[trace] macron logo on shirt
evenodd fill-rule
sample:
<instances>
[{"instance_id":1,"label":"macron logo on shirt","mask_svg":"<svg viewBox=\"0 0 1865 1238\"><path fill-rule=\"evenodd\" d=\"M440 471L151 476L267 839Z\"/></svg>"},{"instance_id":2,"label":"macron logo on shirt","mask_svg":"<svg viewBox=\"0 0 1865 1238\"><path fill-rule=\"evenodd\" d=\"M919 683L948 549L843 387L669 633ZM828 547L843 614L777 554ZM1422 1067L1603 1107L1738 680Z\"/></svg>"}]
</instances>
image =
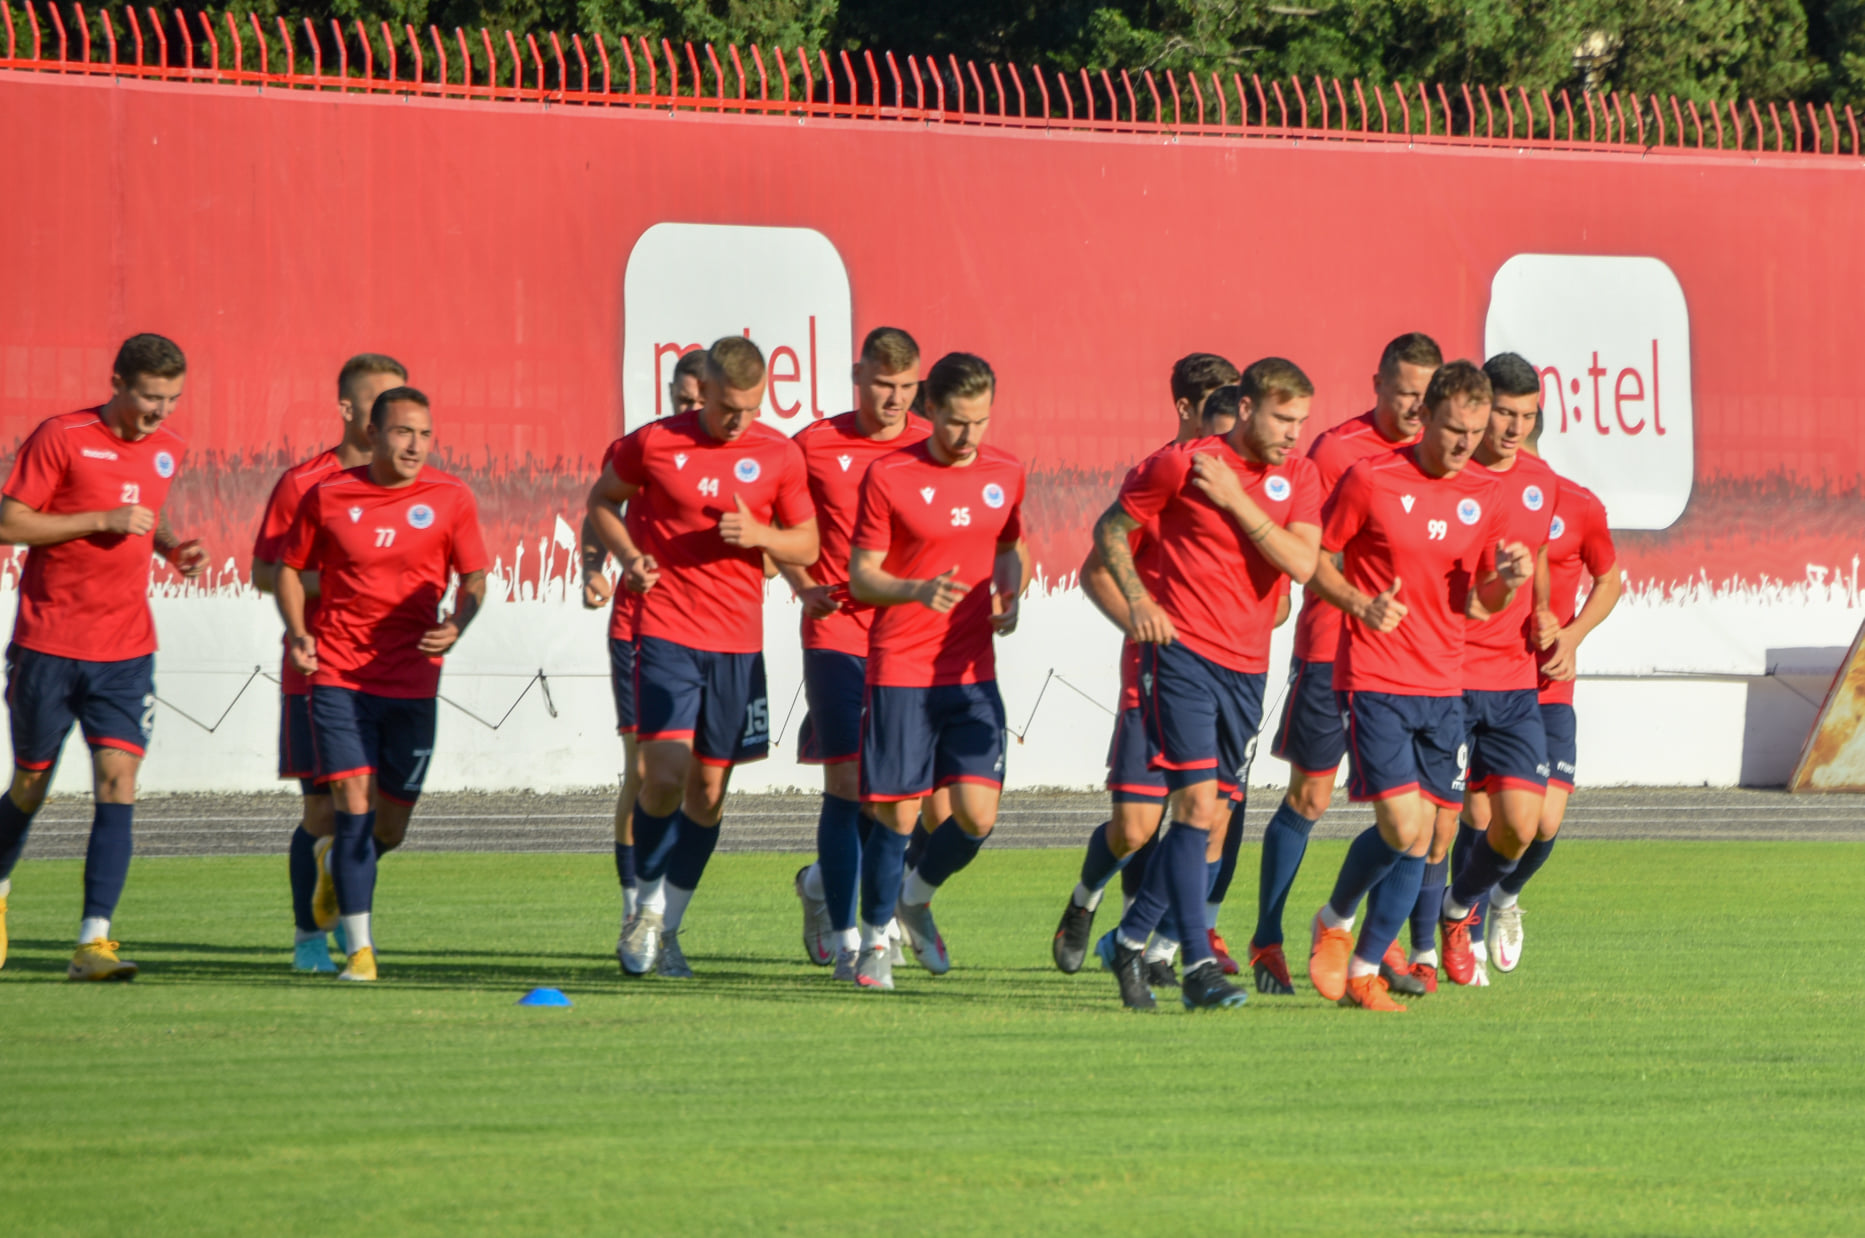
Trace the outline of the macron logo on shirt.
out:
<instances>
[{"instance_id":1,"label":"macron logo on shirt","mask_svg":"<svg viewBox=\"0 0 1865 1238\"><path fill-rule=\"evenodd\" d=\"M1405 512L1409 514L1413 508L1415 500L1414 496L1410 494L1406 494L1401 497L1402 506Z\"/></svg>"},{"instance_id":2,"label":"macron logo on shirt","mask_svg":"<svg viewBox=\"0 0 1865 1238\"><path fill-rule=\"evenodd\" d=\"M838 463L843 472L847 472L852 464L852 456L844 454L837 457Z\"/></svg>"},{"instance_id":3,"label":"macron logo on shirt","mask_svg":"<svg viewBox=\"0 0 1865 1238\"><path fill-rule=\"evenodd\" d=\"M934 487L929 486L921 489L920 493L924 501L929 504L933 501L936 492Z\"/></svg>"},{"instance_id":4,"label":"macron logo on shirt","mask_svg":"<svg viewBox=\"0 0 1865 1238\"><path fill-rule=\"evenodd\" d=\"M675 454L674 459L677 470L683 470L685 464L688 460L688 455L684 452Z\"/></svg>"},{"instance_id":5,"label":"macron logo on shirt","mask_svg":"<svg viewBox=\"0 0 1865 1238\"><path fill-rule=\"evenodd\" d=\"M86 448L81 449L81 454L86 458L115 461L120 458L116 452L105 449Z\"/></svg>"}]
</instances>

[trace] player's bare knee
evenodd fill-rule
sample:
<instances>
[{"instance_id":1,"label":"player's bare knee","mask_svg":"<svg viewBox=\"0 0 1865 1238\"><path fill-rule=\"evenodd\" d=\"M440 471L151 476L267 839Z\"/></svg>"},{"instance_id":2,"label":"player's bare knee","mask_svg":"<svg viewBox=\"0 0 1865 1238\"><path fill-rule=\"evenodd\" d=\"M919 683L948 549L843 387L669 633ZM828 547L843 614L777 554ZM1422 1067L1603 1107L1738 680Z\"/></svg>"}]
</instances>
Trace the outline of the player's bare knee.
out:
<instances>
[{"instance_id":1,"label":"player's bare knee","mask_svg":"<svg viewBox=\"0 0 1865 1238\"><path fill-rule=\"evenodd\" d=\"M855 801L859 799L859 764L853 760L823 765L825 793L843 800Z\"/></svg>"},{"instance_id":2,"label":"player's bare knee","mask_svg":"<svg viewBox=\"0 0 1865 1238\"><path fill-rule=\"evenodd\" d=\"M1332 775L1317 777L1297 772L1292 776L1289 790L1284 801L1297 812L1309 820L1317 820L1329 809L1334 788Z\"/></svg>"},{"instance_id":3,"label":"player's bare knee","mask_svg":"<svg viewBox=\"0 0 1865 1238\"><path fill-rule=\"evenodd\" d=\"M1162 815L1162 806L1151 804L1138 804L1124 803L1115 805L1108 833L1109 848L1116 859L1130 855L1146 844L1156 832Z\"/></svg>"},{"instance_id":4,"label":"player's bare knee","mask_svg":"<svg viewBox=\"0 0 1865 1238\"><path fill-rule=\"evenodd\" d=\"M49 788L52 770L27 770L16 768L9 792L11 799L20 810L28 814L36 813L43 803Z\"/></svg>"},{"instance_id":5,"label":"player's bare knee","mask_svg":"<svg viewBox=\"0 0 1865 1238\"><path fill-rule=\"evenodd\" d=\"M301 823L306 832L315 839L334 836L334 807L329 794L315 793L304 797L303 802Z\"/></svg>"}]
</instances>

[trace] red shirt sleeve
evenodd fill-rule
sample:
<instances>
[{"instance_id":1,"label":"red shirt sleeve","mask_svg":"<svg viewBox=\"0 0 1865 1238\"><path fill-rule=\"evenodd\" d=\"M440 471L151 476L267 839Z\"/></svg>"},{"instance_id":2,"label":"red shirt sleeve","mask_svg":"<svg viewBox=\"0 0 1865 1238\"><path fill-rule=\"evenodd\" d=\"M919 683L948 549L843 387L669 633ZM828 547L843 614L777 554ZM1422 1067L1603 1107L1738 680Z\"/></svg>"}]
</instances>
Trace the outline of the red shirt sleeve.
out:
<instances>
[{"instance_id":1,"label":"red shirt sleeve","mask_svg":"<svg viewBox=\"0 0 1865 1238\"><path fill-rule=\"evenodd\" d=\"M644 435L653 427L649 426L630 434L619 440L612 446L607 464L619 479L625 483L639 487L645 486L648 480L645 458Z\"/></svg>"},{"instance_id":2,"label":"red shirt sleeve","mask_svg":"<svg viewBox=\"0 0 1865 1238\"><path fill-rule=\"evenodd\" d=\"M253 548L253 559L275 564L279 559L280 549L291 527L296 508L286 500L287 475L281 475L267 501L262 520Z\"/></svg>"},{"instance_id":3,"label":"red shirt sleeve","mask_svg":"<svg viewBox=\"0 0 1865 1238\"><path fill-rule=\"evenodd\" d=\"M1369 486L1364 482L1364 474L1350 469L1321 510L1323 533L1321 547L1331 553L1339 553L1363 528L1369 510L1368 503Z\"/></svg>"},{"instance_id":4,"label":"red shirt sleeve","mask_svg":"<svg viewBox=\"0 0 1865 1238\"><path fill-rule=\"evenodd\" d=\"M477 514L476 500L470 491L461 486L460 496L455 508L452 536L451 567L462 576L489 568L489 560Z\"/></svg>"},{"instance_id":5,"label":"red shirt sleeve","mask_svg":"<svg viewBox=\"0 0 1865 1238\"><path fill-rule=\"evenodd\" d=\"M809 493L807 463L801 449L791 439L784 442L784 465L773 507L775 517L784 527L793 528L816 517L816 511Z\"/></svg>"},{"instance_id":6,"label":"red shirt sleeve","mask_svg":"<svg viewBox=\"0 0 1865 1238\"><path fill-rule=\"evenodd\" d=\"M860 487L857 515L851 538L852 547L865 550L885 552L891 545L891 528L892 504L885 485L879 475L879 470L885 461L884 456L868 468Z\"/></svg>"},{"instance_id":7,"label":"red shirt sleeve","mask_svg":"<svg viewBox=\"0 0 1865 1238\"><path fill-rule=\"evenodd\" d=\"M1311 461L1297 457L1291 472L1293 494L1287 524L1306 524L1319 526L1321 522L1321 511L1324 495L1319 472Z\"/></svg>"},{"instance_id":8,"label":"red shirt sleeve","mask_svg":"<svg viewBox=\"0 0 1865 1238\"><path fill-rule=\"evenodd\" d=\"M1603 506L1595 502L1588 504L1588 513L1581 543L1580 557L1589 574L1596 579L1604 575L1617 561L1616 548L1611 536Z\"/></svg>"},{"instance_id":9,"label":"red shirt sleeve","mask_svg":"<svg viewBox=\"0 0 1865 1238\"><path fill-rule=\"evenodd\" d=\"M1000 546L1014 543L1022 539L1021 507L1026 491L1026 477L1019 471L1016 493L1007 507L1004 523L998 534L997 540Z\"/></svg>"},{"instance_id":10,"label":"red shirt sleeve","mask_svg":"<svg viewBox=\"0 0 1865 1238\"><path fill-rule=\"evenodd\" d=\"M1189 454L1176 450L1158 453L1144 461L1128 476L1119 493L1118 501L1127 514L1145 528L1151 526L1182 485L1190 467Z\"/></svg>"},{"instance_id":11,"label":"red shirt sleeve","mask_svg":"<svg viewBox=\"0 0 1865 1238\"><path fill-rule=\"evenodd\" d=\"M21 446L3 491L4 495L14 499L37 511L43 511L55 495L66 474L69 458L66 436L62 430L54 429L48 422L42 424Z\"/></svg>"},{"instance_id":12,"label":"red shirt sleeve","mask_svg":"<svg viewBox=\"0 0 1865 1238\"><path fill-rule=\"evenodd\" d=\"M311 489L300 504L290 527L279 547L279 561L302 572L311 564L320 529L319 515L321 487Z\"/></svg>"}]
</instances>

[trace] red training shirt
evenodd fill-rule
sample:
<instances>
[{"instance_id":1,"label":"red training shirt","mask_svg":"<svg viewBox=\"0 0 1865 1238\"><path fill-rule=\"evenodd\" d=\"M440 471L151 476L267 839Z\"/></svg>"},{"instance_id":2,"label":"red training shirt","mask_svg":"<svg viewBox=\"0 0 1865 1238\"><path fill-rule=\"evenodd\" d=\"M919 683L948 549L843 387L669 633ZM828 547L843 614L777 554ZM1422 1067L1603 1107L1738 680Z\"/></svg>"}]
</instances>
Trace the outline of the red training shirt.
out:
<instances>
[{"instance_id":1,"label":"red training shirt","mask_svg":"<svg viewBox=\"0 0 1865 1238\"><path fill-rule=\"evenodd\" d=\"M1375 409L1334 427L1317 437L1307 456L1317 469L1324 496L1331 496L1348 469L1359 460L1395 451L1416 442L1417 434L1397 444L1383 437L1377 427ZM1342 629L1342 614L1308 589L1297 622L1293 657L1308 662L1334 662Z\"/></svg>"},{"instance_id":2,"label":"red training shirt","mask_svg":"<svg viewBox=\"0 0 1865 1238\"><path fill-rule=\"evenodd\" d=\"M625 576L616 581L611 601L611 620L608 634L610 639L630 643L635 639L643 595L628 589ZM632 541L640 548L642 535L642 515L649 501L644 490L631 498L624 508L622 515L624 526ZM610 465L625 440L617 439L604 451L603 462L605 467Z\"/></svg>"},{"instance_id":3,"label":"red training shirt","mask_svg":"<svg viewBox=\"0 0 1865 1238\"><path fill-rule=\"evenodd\" d=\"M970 590L952 610L942 615L915 601L878 608L870 633L867 673L868 685L920 687L994 681L995 668L991 611L991 583L998 546L1021 540L1021 506L1025 492L1025 471L1018 458L987 444L964 466L943 465L934 460L925 441L877 459L863 479L851 547L885 553L883 568L897 578L926 580L957 567L956 581Z\"/></svg>"},{"instance_id":4,"label":"red training shirt","mask_svg":"<svg viewBox=\"0 0 1865 1238\"><path fill-rule=\"evenodd\" d=\"M1527 584L1517 590L1505 611L1470 626L1466 635L1463 684L1466 689L1492 691L1533 689L1537 683L1533 587ZM1518 452L1513 467L1499 473L1473 460L1466 467L1484 472L1497 480L1503 530L1501 536L1504 541L1522 543L1535 555L1547 544L1562 481L1547 464L1527 452Z\"/></svg>"},{"instance_id":5,"label":"red training shirt","mask_svg":"<svg viewBox=\"0 0 1865 1238\"><path fill-rule=\"evenodd\" d=\"M1568 625L1577 615L1581 605L1579 594L1582 574L1596 581L1614 567L1618 560L1603 504L1592 491L1566 478L1560 478L1560 492L1549 537L1550 608L1561 625ZM1539 678L1539 702L1569 704L1573 703L1574 681L1555 681Z\"/></svg>"},{"instance_id":6,"label":"red training shirt","mask_svg":"<svg viewBox=\"0 0 1865 1238\"><path fill-rule=\"evenodd\" d=\"M849 412L817 422L799 432L793 440L803 453L808 475L809 492L817 513L821 555L807 573L818 585L845 586L836 592L842 607L819 620L805 615L802 621L803 648L832 650L866 658L876 609L846 596L851 538L859 506L861 484L873 460L928 439L930 423L910 413L897 436L881 442L860 432L857 412Z\"/></svg>"},{"instance_id":7,"label":"red training shirt","mask_svg":"<svg viewBox=\"0 0 1865 1238\"><path fill-rule=\"evenodd\" d=\"M28 549L20 583L19 604L12 640L19 646L50 655L88 661L121 661L154 653L158 643L148 601L154 531L140 535L101 533ZM185 442L165 425L136 441L123 440L108 426L101 406L45 419L21 446L2 493L45 515L96 512L136 504L159 513L186 451Z\"/></svg>"},{"instance_id":8,"label":"red training shirt","mask_svg":"<svg viewBox=\"0 0 1865 1238\"><path fill-rule=\"evenodd\" d=\"M313 685L350 689L388 698L427 698L437 694L443 657L424 654L416 647L423 634L435 626L451 571L464 576L489 566L472 493L458 478L426 466L412 484L391 488L373 481L368 464L328 474L307 493L281 549L281 562L297 570L318 569L322 602L311 630L319 669L310 677Z\"/></svg>"},{"instance_id":9,"label":"red training shirt","mask_svg":"<svg viewBox=\"0 0 1865 1238\"><path fill-rule=\"evenodd\" d=\"M276 564L280 561L284 542L304 497L317 482L341 466L335 449L329 449L288 469L281 475L267 501L253 551L253 559ZM290 696L308 695L310 681L297 671L288 654L282 658L281 685L283 694ZM322 597L310 595L304 604L307 627L312 626Z\"/></svg>"},{"instance_id":10,"label":"red training shirt","mask_svg":"<svg viewBox=\"0 0 1865 1238\"><path fill-rule=\"evenodd\" d=\"M1150 593L1174 623L1179 641L1204 658L1239 672L1256 673L1267 670L1270 637L1284 573L1263 556L1238 524L1212 502L1194 482L1193 461L1197 455L1212 455L1229 466L1252 498L1277 525L1306 524L1319 526L1322 491L1312 462L1297 455L1270 467L1245 460L1221 437L1209 437L1161 451L1148 458L1123 487L1118 500L1127 514L1146 528L1155 548L1145 578Z\"/></svg>"},{"instance_id":11,"label":"red training shirt","mask_svg":"<svg viewBox=\"0 0 1865 1238\"><path fill-rule=\"evenodd\" d=\"M761 551L728 545L718 533L719 519L741 498L757 521L794 527L814 518L802 453L786 436L760 423L754 423L737 439L726 443L711 437L702 424L699 410L652 422L617 442L606 464L620 480L640 488L630 506L648 497L640 516L639 550L656 558L660 580L641 598L636 637L652 636L695 649L731 653L750 653L762 650L765 583Z\"/></svg>"},{"instance_id":12,"label":"red training shirt","mask_svg":"<svg viewBox=\"0 0 1865 1238\"><path fill-rule=\"evenodd\" d=\"M1343 554L1343 574L1348 582L1372 596L1385 591L1396 576L1401 583L1398 599L1409 611L1394 630L1381 634L1348 616L1334 675L1335 689L1442 698L1461 695L1467 596L1473 580L1494 569L1496 546L1503 528L1496 478L1485 470L1466 467L1454 475L1433 479L1419 467L1410 449L1366 459L1348 470L1324 510L1323 551Z\"/></svg>"}]
</instances>

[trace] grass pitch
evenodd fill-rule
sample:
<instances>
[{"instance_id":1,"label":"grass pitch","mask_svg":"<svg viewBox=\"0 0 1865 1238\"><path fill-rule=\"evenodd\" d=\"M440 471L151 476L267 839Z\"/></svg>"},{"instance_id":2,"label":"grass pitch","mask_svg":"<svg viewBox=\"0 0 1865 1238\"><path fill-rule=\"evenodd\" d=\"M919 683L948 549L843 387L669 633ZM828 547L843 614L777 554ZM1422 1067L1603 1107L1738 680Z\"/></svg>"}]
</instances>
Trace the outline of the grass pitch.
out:
<instances>
[{"instance_id":1,"label":"grass pitch","mask_svg":"<svg viewBox=\"0 0 1865 1238\"><path fill-rule=\"evenodd\" d=\"M116 924L144 976L132 986L71 986L61 980L77 908L78 864L27 861L14 876L12 958L0 975L0 1216L16 1234L967 1233L1843 1234L1865 1229L1865 850L1854 844L1714 844L1568 841L1529 893L1525 966L1487 991L1448 991L1386 1018L1329 1007L1309 992L1227 1013L1125 1015L1105 974L1058 975L1047 945L1078 860L1072 853L988 851L939 900L956 971L936 980L908 964L891 996L847 991L801 961L790 856L719 855L682 936L699 980L622 982L611 956L618 901L606 856L399 855L384 862L377 918L384 982L370 988L290 975L284 858L139 861ZM1316 844L1290 907L1298 980L1309 914L1336 870L1340 844ZM1250 847L1225 925L1240 949L1254 908ZM513 1002L534 983L564 987L574 1010L522 1009Z\"/></svg>"}]
</instances>

